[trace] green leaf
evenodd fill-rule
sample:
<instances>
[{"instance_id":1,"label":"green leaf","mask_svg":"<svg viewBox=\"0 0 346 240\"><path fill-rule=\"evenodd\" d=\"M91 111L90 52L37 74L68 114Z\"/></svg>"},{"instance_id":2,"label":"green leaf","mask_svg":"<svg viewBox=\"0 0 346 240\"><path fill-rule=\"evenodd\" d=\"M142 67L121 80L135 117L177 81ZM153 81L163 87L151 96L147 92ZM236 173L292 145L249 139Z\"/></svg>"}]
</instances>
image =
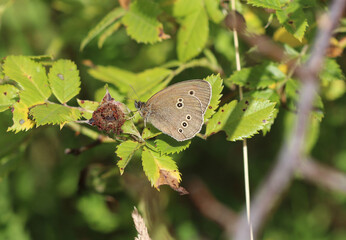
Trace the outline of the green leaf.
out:
<instances>
[{"instance_id":1,"label":"green leaf","mask_svg":"<svg viewBox=\"0 0 346 240\"><path fill-rule=\"evenodd\" d=\"M36 104L44 103L48 99L51 94L51 91L49 87L45 69L42 65L34 61L27 57L21 56L8 56L5 61L3 68L6 75L13 80L17 82L22 89L19 94L21 102L30 107Z\"/></svg>"},{"instance_id":2,"label":"green leaf","mask_svg":"<svg viewBox=\"0 0 346 240\"><path fill-rule=\"evenodd\" d=\"M229 86L229 87L233 84L249 88L261 89L266 88L273 84L285 80L286 76L278 67L278 64L269 62L267 62L260 65L248 68L244 68L239 71L235 71L230 78L225 80L225 85Z\"/></svg>"},{"instance_id":3,"label":"green leaf","mask_svg":"<svg viewBox=\"0 0 346 240\"><path fill-rule=\"evenodd\" d=\"M18 93L19 91L15 86L8 84L3 84L5 85L0 85L0 112L10 109L10 108L16 101L15 97L16 98L18 97Z\"/></svg>"},{"instance_id":4,"label":"green leaf","mask_svg":"<svg viewBox=\"0 0 346 240\"><path fill-rule=\"evenodd\" d=\"M212 88L212 97L206 112L204 116L204 120L206 120L210 118L215 112L219 105L222 94L221 93L223 89L223 82L219 74L218 75L214 75L208 76L205 80L209 82L211 84Z\"/></svg>"},{"instance_id":5,"label":"green leaf","mask_svg":"<svg viewBox=\"0 0 346 240\"><path fill-rule=\"evenodd\" d=\"M299 0L299 1L302 6L302 7L307 8L312 7L316 7L317 5L317 4L316 0Z\"/></svg>"},{"instance_id":6,"label":"green leaf","mask_svg":"<svg viewBox=\"0 0 346 240\"><path fill-rule=\"evenodd\" d=\"M225 17L222 12L219 8L219 1L213 0L204 0L205 6L210 19L215 23L220 23L224 18ZM187 2L189 2L188 0Z\"/></svg>"},{"instance_id":7,"label":"green leaf","mask_svg":"<svg viewBox=\"0 0 346 240\"><path fill-rule=\"evenodd\" d=\"M294 79L288 79L286 83L285 90L286 95L287 99L287 105L291 111L296 111L297 105L297 103L299 100L300 83L298 80ZM319 119L321 121L324 116L323 112L322 111L324 107L323 108L323 103L321 97L321 96L316 94L314 105L315 110L312 112L314 116L315 117Z\"/></svg>"},{"instance_id":8,"label":"green leaf","mask_svg":"<svg viewBox=\"0 0 346 240\"><path fill-rule=\"evenodd\" d=\"M136 81L136 74L133 73L122 69L110 66L98 66L94 68L93 68L88 71L90 75L99 80L105 82L110 83L117 87L121 93L126 93L131 89L130 84L131 84Z\"/></svg>"},{"instance_id":9,"label":"green leaf","mask_svg":"<svg viewBox=\"0 0 346 240\"><path fill-rule=\"evenodd\" d=\"M271 101L272 102L274 102L279 106L281 102L280 101L280 97L278 93L278 92L273 89L269 88L262 90L254 90L244 93L244 98L248 98L257 99L259 98Z\"/></svg>"},{"instance_id":10,"label":"green leaf","mask_svg":"<svg viewBox=\"0 0 346 240\"><path fill-rule=\"evenodd\" d=\"M161 82L173 71L169 69L157 67L157 68L148 69L142 72L136 74L119 68L113 67L109 67L99 66L88 71L94 77L102 81L114 84L118 88L121 93L127 94L133 99L134 92L131 86L135 89L136 93L140 99L140 100L145 101L151 96L158 91L164 88L169 82Z\"/></svg>"},{"instance_id":11,"label":"green leaf","mask_svg":"<svg viewBox=\"0 0 346 240\"><path fill-rule=\"evenodd\" d=\"M268 132L270 132L272 124L273 125L279 111L277 108L274 108L273 116L270 118L269 119L267 122L267 124L265 124L262 130L263 134L264 137Z\"/></svg>"},{"instance_id":12,"label":"green leaf","mask_svg":"<svg viewBox=\"0 0 346 240\"><path fill-rule=\"evenodd\" d=\"M47 61L49 62L53 60L53 56L49 54L50 55L40 55L28 56L29 58L38 62L47 63Z\"/></svg>"},{"instance_id":13,"label":"green leaf","mask_svg":"<svg viewBox=\"0 0 346 240\"><path fill-rule=\"evenodd\" d=\"M269 89L261 90L255 90L247 92L243 95L247 100L248 98L255 99L262 99L277 103L276 104L276 108L278 106L279 106L281 102L280 101L280 97L276 90L267 88ZM275 107L273 115L267 122L267 123L262 130L264 136L270 131L272 124L273 126L274 121L276 118L279 111L277 108L276 109Z\"/></svg>"},{"instance_id":14,"label":"green leaf","mask_svg":"<svg viewBox=\"0 0 346 240\"><path fill-rule=\"evenodd\" d=\"M120 21L118 21L112 24L108 27L105 30L100 36L98 42L98 47L101 48L102 48L105 41L108 37L109 37L115 32L119 29L122 24Z\"/></svg>"},{"instance_id":15,"label":"green leaf","mask_svg":"<svg viewBox=\"0 0 346 240\"><path fill-rule=\"evenodd\" d=\"M83 40L80 47L80 50L83 50L86 45L100 33L113 23L118 19L123 16L126 12L123 8L115 8L110 12L94 27L88 32L88 34Z\"/></svg>"},{"instance_id":16,"label":"green leaf","mask_svg":"<svg viewBox=\"0 0 346 240\"><path fill-rule=\"evenodd\" d=\"M301 42L303 38L308 24L308 23L301 5L300 5L299 1L292 1L290 4L281 10L276 10L276 15L279 21L285 28L285 29Z\"/></svg>"},{"instance_id":17,"label":"green leaf","mask_svg":"<svg viewBox=\"0 0 346 240\"><path fill-rule=\"evenodd\" d=\"M142 138L146 140L149 139L153 138L163 133L157 129L150 124L150 126L148 123L149 126L143 129L142 136Z\"/></svg>"},{"instance_id":18,"label":"green leaf","mask_svg":"<svg viewBox=\"0 0 346 240\"><path fill-rule=\"evenodd\" d=\"M120 170L121 176L124 172L124 170L127 165L136 151L142 146L140 143L133 141L129 140L122 143L117 146L116 154L120 159L117 164Z\"/></svg>"},{"instance_id":19,"label":"green leaf","mask_svg":"<svg viewBox=\"0 0 346 240\"><path fill-rule=\"evenodd\" d=\"M309 120L310 120L307 131L305 146L305 152L306 154L310 154L311 151L317 142L318 139L320 134L320 123L321 123L320 119L319 119L312 114Z\"/></svg>"},{"instance_id":20,"label":"green leaf","mask_svg":"<svg viewBox=\"0 0 346 240\"><path fill-rule=\"evenodd\" d=\"M134 124L133 121L129 120L126 120L122 126L121 129L122 129L122 133L124 134L128 134L136 136L138 140L143 140L140 134Z\"/></svg>"},{"instance_id":21,"label":"green leaf","mask_svg":"<svg viewBox=\"0 0 346 240\"><path fill-rule=\"evenodd\" d=\"M172 158L166 155L160 155L159 153L155 152L150 149L146 147L144 147L142 153L142 161L143 169L145 173L152 185L153 186L157 186L158 184L157 183L160 177L160 171L163 170L168 171L180 182L181 178L177 166L175 162Z\"/></svg>"},{"instance_id":22,"label":"green leaf","mask_svg":"<svg viewBox=\"0 0 346 240\"><path fill-rule=\"evenodd\" d=\"M345 94L346 90L346 85L345 80L334 80L325 88L323 90L324 95L326 99L332 101L341 97Z\"/></svg>"},{"instance_id":23,"label":"green leaf","mask_svg":"<svg viewBox=\"0 0 346 240\"><path fill-rule=\"evenodd\" d=\"M157 139L155 141L156 149L160 151L162 155L163 154L169 154L178 153L186 149L190 146L191 142L191 140L183 141L181 142L177 141L170 137L166 135L162 135Z\"/></svg>"},{"instance_id":24,"label":"green leaf","mask_svg":"<svg viewBox=\"0 0 346 240\"><path fill-rule=\"evenodd\" d=\"M201 7L200 8L184 18L181 23L177 36L177 52L179 60L185 62L201 53L207 42L209 31L208 20L207 15L205 9Z\"/></svg>"},{"instance_id":25,"label":"green leaf","mask_svg":"<svg viewBox=\"0 0 346 240\"><path fill-rule=\"evenodd\" d=\"M122 19L123 23L126 27L127 34L138 42L149 43L154 43L162 40L161 35L163 32L163 27L161 23L157 20L157 16L159 15L161 11L158 4L156 2L149 0L138 0L131 3L129 11L125 15Z\"/></svg>"},{"instance_id":26,"label":"green leaf","mask_svg":"<svg viewBox=\"0 0 346 240\"><path fill-rule=\"evenodd\" d=\"M68 60L59 60L54 63L49 72L48 77L49 82L53 93L59 101L59 102L63 104L67 102L79 93L80 89L80 84L79 72L76 65L72 61Z\"/></svg>"},{"instance_id":27,"label":"green leaf","mask_svg":"<svg viewBox=\"0 0 346 240\"><path fill-rule=\"evenodd\" d=\"M16 133L20 131L26 131L34 127L35 124L36 123L28 118L29 110L27 106L21 102L16 102L13 106L13 125L6 130L9 131L13 131Z\"/></svg>"},{"instance_id":28,"label":"green leaf","mask_svg":"<svg viewBox=\"0 0 346 240\"><path fill-rule=\"evenodd\" d=\"M165 87L167 86L168 82L162 82L170 73L171 75L172 70L164 68L160 68L158 67L156 68L148 69L142 72L138 73L136 77L136 81L132 84L135 89L137 94L143 102L149 99L152 95L161 90Z\"/></svg>"},{"instance_id":29,"label":"green leaf","mask_svg":"<svg viewBox=\"0 0 346 240\"><path fill-rule=\"evenodd\" d=\"M233 33L230 31L222 31L218 32L215 38L215 49L217 52L218 53L223 56L230 62L230 66L229 66L231 70L236 68L234 61L235 57L235 51L233 43Z\"/></svg>"},{"instance_id":30,"label":"green leaf","mask_svg":"<svg viewBox=\"0 0 346 240\"><path fill-rule=\"evenodd\" d=\"M254 8L244 8L244 9L241 13L244 17L245 19L246 29L248 33L250 33L260 35L264 35L266 32L265 26L263 24L262 18L257 12L252 9ZM269 23L272 22L273 16L273 14L269 14L267 22Z\"/></svg>"},{"instance_id":31,"label":"green leaf","mask_svg":"<svg viewBox=\"0 0 346 240\"><path fill-rule=\"evenodd\" d=\"M21 160L21 158L16 154L9 154L11 155L6 155L2 158L0 158L0 180L3 181L4 177L6 177L11 171L16 169Z\"/></svg>"},{"instance_id":32,"label":"green leaf","mask_svg":"<svg viewBox=\"0 0 346 240\"><path fill-rule=\"evenodd\" d=\"M112 213L109 209L105 198L106 197L99 193L84 194L78 198L78 201L76 205L79 212L78 215L82 217L84 223L93 231L100 232L104 234L109 234L119 228L121 225L122 220L119 215Z\"/></svg>"},{"instance_id":33,"label":"green leaf","mask_svg":"<svg viewBox=\"0 0 346 240\"><path fill-rule=\"evenodd\" d=\"M66 122L78 120L81 116L79 110L70 108L68 107L57 104L51 103L47 103L45 104L36 106L32 108L31 107L30 113L33 117L37 125L38 126L48 124L62 124Z\"/></svg>"},{"instance_id":34,"label":"green leaf","mask_svg":"<svg viewBox=\"0 0 346 240\"><path fill-rule=\"evenodd\" d=\"M81 110L81 115L86 119L91 119L94 111L97 109L100 104L101 103L93 101L87 100L83 100L77 99L78 104L85 110Z\"/></svg>"},{"instance_id":35,"label":"green leaf","mask_svg":"<svg viewBox=\"0 0 346 240\"><path fill-rule=\"evenodd\" d=\"M298 93L300 85L299 84L297 80L291 78L287 80L285 88L285 92L287 97L292 99L294 100L298 100Z\"/></svg>"},{"instance_id":36,"label":"green leaf","mask_svg":"<svg viewBox=\"0 0 346 240\"><path fill-rule=\"evenodd\" d=\"M320 127L320 124L321 120L316 117L315 118L315 114L310 114L309 118L309 122L307 126L306 139L305 145L304 146L304 150L306 154L309 154L315 145L318 139ZM284 117L284 132L285 138L291 137L290 136L292 132L292 129L296 121L297 114L289 111L286 111Z\"/></svg>"},{"instance_id":37,"label":"green leaf","mask_svg":"<svg viewBox=\"0 0 346 240\"><path fill-rule=\"evenodd\" d=\"M344 76L339 64L337 62L335 59L327 58L324 63L324 65L322 70L320 73L320 79L322 80L322 84L323 86L327 86L330 82L337 80L345 80L345 76Z\"/></svg>"},{"instance_id":38,"label":"green leaf","mask_svg":"<svg viewBox=\"0 0 346 240\"><path fill-rule=\"evenodd\" d=\"M178 0L174 2L173 12L173 16L178 18L187 16L197 11L203 7L203 1L201 0L188 0L190 1L182 0Z\"/></svg>"},{"instance_id":39,"label":"green leaf","mask_svg":"<svg viewBox=\"0 0 346 240\"><path fill-rule=\"evenodd\" d=\"M238 103L235 100L221 107L217 113L210 119L207 125L206 134L208 136L222 130L226 132L227 136L227 140L232 141L240 140L245 138L249 138L264 128L268 121L272 118L275 111L275 104L267 100L260 99L256 100L244 99Z\"/></svg>"},{"instance_id":40,"label":"green leaf","mask_svg":"<svg viewBox=\"0 0 346 240\"><path fill-rule=\"evenodd\" d=\"M276 10L280 10L282 6L283 6L289 1L287 0L248 0L247 3L254 6L259 7L272 9Z\"/></svg>"}]
</instances>

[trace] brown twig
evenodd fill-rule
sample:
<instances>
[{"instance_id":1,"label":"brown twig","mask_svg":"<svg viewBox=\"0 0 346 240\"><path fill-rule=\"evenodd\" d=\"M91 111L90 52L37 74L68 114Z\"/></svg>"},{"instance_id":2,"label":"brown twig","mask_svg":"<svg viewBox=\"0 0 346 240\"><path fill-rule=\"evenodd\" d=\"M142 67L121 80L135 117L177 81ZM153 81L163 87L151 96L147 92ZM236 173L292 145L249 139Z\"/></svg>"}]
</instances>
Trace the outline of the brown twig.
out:
<instances>
[{"instance_id":1,"label":"brown twig","mask_svg":"<svg viewBox=\"0 0 346 240\"><path fill-rule=\"evenodd\" d=\"M317 185L325 188L329 190L336 191L346 194L346 174L339 171L323 164L317 162L317 161L310 159L306 159L301 161L298 167L297 172L301 178Z\"/></svg>"},{"instance_id":2,"label":"brown twig","mask_svg":"<svg viewBox=\"0 0 346 240\"><path fill-rule=\"evenodd\" d=\"M220 225L228 233L232 233L236 229L234 229L237 218L237 214L226 206L218 201L209 191L208 189L200 179L195 178L195 179L189 181L187 189L190 193L189 196L195 205L201 212L204 216Z\"/></svg>"},{"instance_id":3,"label":"brown twig","mask_svg":"<svg viewBox=\"0 0 346 240\"><path fill-rule=\"evenodd\" d=\"M302 81L298 106L298 112L293 131L291 137L284 143L278 156L276 164L266 180L264 182L255 196L252 205L252 216L253 232L256 239L270 214L276 206L290 184L301 159L305 144L306 137L305 133L316 92L318 91L318 80L317 75L322 67L325 53L329 44L329 40L332 35L333 30L336 26L346 4L346 0L334 0L330 8L330 12L329 16L322 16L323 23L321 26L314 45L311 56L308 62L296 72L299 77ZM229 238L240 240L249 239L249 233L245 209L241 215L237 225L235 234Z\"/></svg>"},{"instance_id":4,"label":"brown twig","mask_svg":"<svg viewBox=\"0 0 346 240\"><path fill-rule=\"evenodd\" d=\"M74 149L68 148L66 148L64 152L66 154L70 154L78 156L79 155L85 151L86 151L101 144L102 143L104 142L100 139L98 139L89 144L78 148L72 148Z\"/></svg>"},{"instance_id":5,"label":"brown twig","mask_svg":"<svg viewBox=\"0 0 346 240\"><path fill-rule=\"evenodd\" d=\"M200 179L195 178L195 179L189 181L187 185L190 192L190 197L195 206L199 209L204 216L218 224L229 234L235 233L236 227L236 223L238 216L236 212L219 202L212 194ZM295 172L297 177L310 182L320 187L326 188L327 190L336 191L346 194L346 174L338 170L320 163L313 159L304 159L299 163Z\"/></svg>"}]
</instances>

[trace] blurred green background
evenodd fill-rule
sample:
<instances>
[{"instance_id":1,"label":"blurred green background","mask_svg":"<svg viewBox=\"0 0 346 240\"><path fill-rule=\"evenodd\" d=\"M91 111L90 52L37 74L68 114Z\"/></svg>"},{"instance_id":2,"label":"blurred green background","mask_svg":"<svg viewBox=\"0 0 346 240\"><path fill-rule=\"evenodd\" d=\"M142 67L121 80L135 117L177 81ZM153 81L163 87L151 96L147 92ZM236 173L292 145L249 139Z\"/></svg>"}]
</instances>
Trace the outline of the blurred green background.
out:
<instances>
[{"instance_id":1,"label":"blurred green background","mask_svg":"<svg viewBox=\"0 0 346 240\"><path fill-rule=\"evenodd\" d=\"M116 164L115 145L110 143L100 145L78 156L64 155L65 148L76 148L92 143L87 137L77 134L66 127L61 130L56 126L41 127L32 131L15 134L6 130L12 123L11 112L7 111L0 117L0 239L16 240L39 239L134 239L136 233L131 215L134 206L139 207L143 215L150 219L149 228L155 228L153 239L225 239L223 229L202 215L187 196L181 196L164 185L159 192L152 188L143 173L139 159L131 161L124 175L120 176ZM63 0L20 0L12 1L0 0L0 57L11 55L53 55L55 59L63 58L70 59L77 64L82 81L81 92L78 98L94 100L95 91L104 85L88 75L82 60L90 59L94 64L115 66L135 72L159 65L176 58L175 37L154 45L139 44L129 38L123 27L108 39L100 50L94 40L83 51L79 51L80 43L92 26L96 25L111 9L118 5L117 1ZM339 240L346 239L346 193L337 193L300 180L298 176L264 229L263 239L292 239ZM244 207L244 194L242 152L242 142L226 142L224 133L218 133L207 140L195 139L189 149L175 157L183 178L182 186L186 186L192 178L196 177L202 180L217 199L234 210L239 211ZM319 137L312 151L312 156L321 162L346 173L346 97L343 93L335 100L323 98L326 113L319 130ZM259 134L249 140L250 183L253 193L270 170L283 140L288 117L285 109L281 109L271 131L264 137ZM211 24L210 45L228 77L234 69L231 35L219 26ZM202 78L212 73L208 70L198 68L183 72L176 79ZM337 59L345 73L345 54ZM225 89L224 95L235 95L232 91ZM242 52L249 48L243 43Z\"/></svg>"}]
</instances>

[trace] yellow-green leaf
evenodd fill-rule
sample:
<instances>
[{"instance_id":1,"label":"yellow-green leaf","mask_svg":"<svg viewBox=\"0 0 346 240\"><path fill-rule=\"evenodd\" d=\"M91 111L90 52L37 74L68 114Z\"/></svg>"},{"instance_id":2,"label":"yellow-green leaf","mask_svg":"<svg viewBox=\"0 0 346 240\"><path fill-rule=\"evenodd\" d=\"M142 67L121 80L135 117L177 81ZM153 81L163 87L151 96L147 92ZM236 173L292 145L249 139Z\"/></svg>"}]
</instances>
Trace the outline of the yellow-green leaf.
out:
<instances>
[{"instance_id":1,"label":"yellow-green leaf","mask_svg":"<svg viewBox=\"0 0 346 240\"><path fill-rule=\"evenodd\" d=\"M142 134L142 138L146 140L146 139L150 139L155 137L163 133L157 129L150 124L150 125L143 129Z\"/></svg>"},{"instance_id":2,"label":"yellow-green leaf","mask_svg":"<svg viewBox=\"0 0 346 240\"><path fill-rule=\"evenodd\" d=\"M78 104L85 110L82 110L81 112L82 116L86 119L91 119L92 117L93 111L95 111L100 104L101 103L93 101L87 100L83 100L77 99Z\"/></svg>"},{"instance_id":3,"label":"yellow-green leaf","mask_svg":"<svg viewBox=\"0 0 346 240\"><path fill-rule=\"evenodd\" d=\"M102 48L103 45L107 38L110 36L119 29L122 24L120 21L118 21L112 24L108 27L105 30L100 36L98 42L98 47L101 48Z\"/></svg>"},{"instance_id":4,"label":"yellow-green leaf","mask_svg":"<svg viewBox=\"0 0 346 240\"><path fill-rule=\"evenodd\" d=\"M126 70L119 68L111 66L97 66L97 67L89 69L89 74L95 78L104 82L110 83L117 87L121 93L127 93L131 90L130 84L131 84L136 81L136 74Z\"/></svg>"},{"instance_id":5,"label":"yellow-green leaf","mask_svg":"<svg viewBox=\"0 0 346 240\"><path fill-rule=\"evenodd\" d=\"M76 65L72 61L68 60L59 60L54 63L49 72L48 79L53 93L59 101L61 103L65 103L67 102L79 93L80 89L80 84L79 72Z\"/></svg>"},{"instance_id":6,"label":"yellow-green leaf","mask_svg":"<svg viewBox=\"0 0 346 240\"><path fill-rule=\"evenodd\" d=\"M215 23L220 23L224 18L225 17L220 9L219 10L220 1L216 0L204 0L205 6L210 19Z\"/></svg>"},{"instance_id":7,"label":"yellow-green leaf","mask_svg":"<svg viewBox=\"0 0 346 240\"><path fill-rule=\"evenodd\" d=\"M88 32L88 34L83 40L80 47L80 50L83 50L86 45L100 33L113 23L118 19L123 16L126 12L123 8L115 8L110 12L94 27Z\"/></svg>"},{"instance_id":8,"label":"yellow-green leaf","mask_svg":"<svg viewBox=\"0 0 346 240\"><path fill-rule=\"evenodd\" d=\"M182 20L178 31L177 40L177 54L179 60L185 62L201 53L205 46L206 45L209 34L208 18L207 17L206 10L202 7L187 16Z\"/></svg>"},{"instance_id":9,"label":"yellow-green leaf","mask_svg":"<svg viewBox=\"0 0 346 240\"><path fill-rule=\"evenodd\" d=\"M127 134L133 135L133 136L137 137L138 140L142 140L142 138L140 134L134 124L133 121L129 120L126 120L122 126L121 125L122 133Z\"/></svg>"},{"instance_id":10,"label":"yellow-green leaf","mask_svg":"<svg viewBox=\"0 0 346 240\"><path fill-rule=\"evenodd\" d=\"M191 142L191 140L183 141L181 142L174 139L168 136L163 134L159 138L155 140L156 149L160 151L162 155L163 154L167 154L178 153L186 149L190 146Z\"/></svg>"},{"instance_id":11,"label":"yellow-green leaf","mask_svg":"<svg viewBox=\"0 0 346 240\"><path fill-rule=\"evenodd\" d=\"M19 91L15 86L8 84L3 84L5 85L0 85L0 112L10 109L10 105L11 107L16 101L15 97L16 98L18 97L18 93Z\"/></svg>"},{"instance_id":12,"label":"yellow-green leaf","mask_svg":"<svg viewBox=\"0 0 346 240\"><path fill-rule=\"evenodd\" d=\"M118 145L117 148L116 153L117 155L120 159L117 164L120 170L120 173L123 174L125 168L129 162L136 151L140 148L141 144L137 142L129 140Z\"/></svg>"},{"instance_id":13,"label":"yellow-green leaf","mask_svg":"<svg viewBox=\"0 0 346 240\"><path fill-rule=\"evenodd\" d=\"M26 131L34 127L35 123L35 122L28 118L28 116L29 110L27 106L21 102L19 104L18 102L13 105L13 125L6 130L9 131L13 131L16 133L20 131Z\"/></svg>"},{"instance_id":14,"label":"yellow-green leaf","mask_svg":"<svg viewBox=\"0 0 346 240\"><path fill-rule=\"evenodd\" d=\"M233 84L250 88L261 89L266 88L273 84L286 79L286 75L279 69L277 64L270 62L266 62L259 65L253 67L245 68L239 71L234 72L229 79L225 79L225 85L230 86Z\"/></svg>"},{"instance_id":15,"label":"yellow-green leaf","mask_svg":"<svg viewBox=\"0 0 346 240\"><path fill-rule=\"evenodd\" d=\"M66 122L73 121L75 121L79 119L81 115L79 110L67 107L62 105L51 103L47 103L45 104L39 105L32 108L31 107L30 113L33 117L37 125L38 126L48 124L62 124Z\"/></svg>"},{"instance_id":16,"label":"yellow-green leaf","mask_svg":"<svg viewBox=\"0 0 346 240\"><path fill-rule=\"evenodd\" d=\"M248 0L247 3L257 7L267 8L276 10L280 10L289 0Z\"/></svg>"},{"instance_id":17,"label":"yellow-green leaf","mask_svg":"<svg viewBox=\"0 0 346 240\"><path fill-rule=\"evenodd\" d=\"M211 84L212 88L212 97L208 107L204 116L204 120L206 120L210 118L215 112L219 105L222 94L221 93L223 89L223 82L219 74L218 75L214 75L208 76L205 80L209 82Z\"/></svg>"},{"instance_id":18,"label":"yellow-green leaf","mask_svg":"<svg viewBox=\"0 0 346 240\"><path fill-rule=\"evenodd\" d=\"M131 3L129 11L125 15L122 20L123 23L126 27L127 34L138 42L149 43L154 43L162 40L163 27L161 23L157 19L158 15L161 11L158 4L154 1L150 0L136 0Z\"/></svg>"},{"instance_id":19,"label":"yellow-green leaf","mask_svg":"<svg viewBox=\"0 0 346 240\"><path fill-rule=\"evenodd\" d=\"M203 7L203 1L201 0L188 0L190 1L182 0L177 0L174 2L173 13L174 17L184 17L193 13L197 11L201 8Z\"/></svg>"},{"instance_id":20,"label":"yellow-green leaf","mask_svg":"<svg viewBox=\"0 0 346 240\"><path fill-rule=\"evenodd\" d=\"M51 94L45 69L42 65L32 60L28 57L22 56L8 56L5 61L3 66L4 72L7 76L18 83L21 88L19 95L20 97L20 101L29 107L38 104L45 102Z\"/></svg>"},{"instance_id":21,"label":"yellow-green leaf","mask_svg":"<svg viewBox=\"0 0 346 240\"><path fill-rule=\"evenodd\" d=\"M300 5L299 1L293 1L291 2L290 2L288 6L287 6L281 10L276 10L276 15L279 21L285 28L288 32L289 32L300 41L303 39L306 29L308 25L307 19L301 5Z\"/></svg>"},{"instance_id":22,"label":"yellow-green leaf","mask_svg":"<svg viewBox=\"0 0 346 240\"><path fill-rule=\"evenodd\" d=\"M162 170L169 171L177 180L179 183L181 180L180 174L179 172L176 164L174 160L170 157L166 155L162 155L146 147L144 147L142 153L142 161L143 169L145 173L152 185L153 186L157 187L157 184L160 177L160 170Z\"/></svg>"}]
</instances>

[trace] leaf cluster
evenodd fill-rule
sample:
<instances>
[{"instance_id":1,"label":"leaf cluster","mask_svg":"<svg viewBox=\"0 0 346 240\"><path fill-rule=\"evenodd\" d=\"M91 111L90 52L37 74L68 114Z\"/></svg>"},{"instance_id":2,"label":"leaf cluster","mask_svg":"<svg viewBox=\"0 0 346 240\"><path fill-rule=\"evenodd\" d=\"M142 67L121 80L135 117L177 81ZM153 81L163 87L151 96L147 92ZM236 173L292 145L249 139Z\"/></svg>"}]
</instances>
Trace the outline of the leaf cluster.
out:
<instances>
[{"instance_id":1,"label":"leaf cluster","mask_svg":"<svg viewBox=\"0 0 346 240\"><path fill-rule=\"evenodd\" d=\"M222 75L209 74L205 79L212 85L212 98L204 117L206 125L205 131L198 136L205 139L221 131L226 132L226 140L235 141L250 138L261 131L265 134L269 132L281 108L295 114L299 93L299 81L292 76L293 70L286 59L279 63L268 60L250 64L241 70L229 74L225 71L221 71L223 67L220 59L225 58L228 65L234 54L233 46L228 45L233 40L229 31L222 26L223 14L220 6L214 0L168 1L137 0L113 9L91 29L80 45L81 51L97 36L100 49L108 38L124 26L127 36L139 43L154 45L172 38L176 41L176 58L161 65L135 72L121 67L98 65L92 65L88 70L89 75L99 81L109 84L108 90L117 103L122 104L126 117L121 136L112 136L118 145L116 152L120 174L124 173L126 167L134 157L140 155L144 172L153 186L157 188L166 183L179 192L180 173L174 159L176 155L190 146L191 140L179 143L165 136L152 126L142 129L138 114L131 114L126 109L135 110L133 102L135 98L145 101L156 92L166 87L176 77L187 69L204 68L209 72L221 72ZM81 82L76 64L69 60L46 61L46 56L30 57L10 55L2 63L2 78L6 80L0 86L0 111L12 110L13 125L7 129L15 132L24 131L47 124L64 126L79 121L82 117L87 121L93 118L93 113L101 104L96 101L75 99L80 91ZM316 6L316 1L275 1L269 0L263 1L249 0L247 5L240 9L245 19L253 19L246 24L249 32L263 33L265 28L259 16L254 16L250 6L275 10L270 16L267 25L272 23L274 15L279 25L273 35L274 40L282 42L289 60L296 61L297 65L305 61L307 55L300 47L306 43L306 34L314 29L311 25L311 8ZM324 90L323 94L329 99L337 99L345 92L344 75L335 59L329 57L320 76ZM311 117L311 139L307 152L313 147L318 135L319 124L323 116L323 105L321 97L317 97L314 111ZM222 92L231 92L238 87L244 88L243 100L230 100L227 96L223 96ZM104 88L97 90L95 95L100 96L104 94ZM79 106L67 105L73 99ZM286 133L291 129L288 123ZM210 46L209 39L214 45Z\"/></svg>"}]
</instances>

